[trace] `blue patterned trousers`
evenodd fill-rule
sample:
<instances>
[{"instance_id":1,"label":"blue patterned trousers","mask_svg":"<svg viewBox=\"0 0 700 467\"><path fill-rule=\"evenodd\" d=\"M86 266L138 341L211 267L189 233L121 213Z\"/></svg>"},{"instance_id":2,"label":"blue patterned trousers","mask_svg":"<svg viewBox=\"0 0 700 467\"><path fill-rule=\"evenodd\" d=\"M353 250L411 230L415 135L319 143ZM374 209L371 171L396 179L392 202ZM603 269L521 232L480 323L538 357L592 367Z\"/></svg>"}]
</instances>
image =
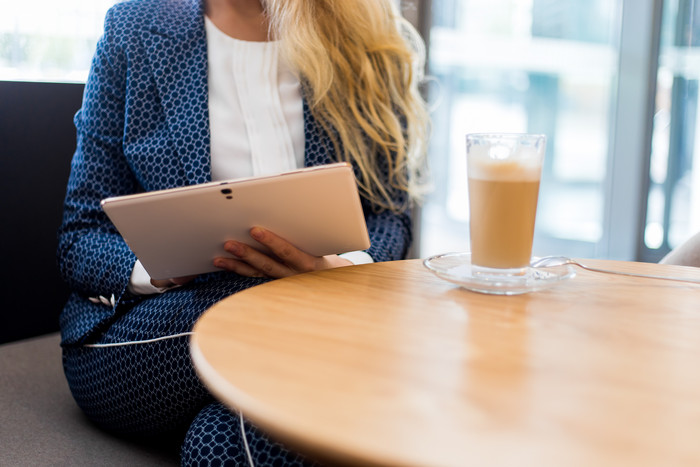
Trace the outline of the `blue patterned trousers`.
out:
<instances>
[{"instance_id":1,"label":"blue patterned trousers","mask_svg":"<svg viewBox=\"0 0 700 467\"><path fill-rule=\"evenodd\" d=\"M240 418L212 398L197 377L190 359L189 339L187 335L153 342L112 347L66 346L63 354L64 370L74 398L87 417L104 429L119 435L184 437L181 450L182 466L249 465L249 454L255 465L308 465L312 462L289 450L246 421L242 431ZM207 308L228 295L260 283L262 279L226 280L223 274L219 280L200 281L145 299L114 321L100 337L96 344L122 343L170 336L190 331L195 321Z\"/></svg>"}]
</instances>

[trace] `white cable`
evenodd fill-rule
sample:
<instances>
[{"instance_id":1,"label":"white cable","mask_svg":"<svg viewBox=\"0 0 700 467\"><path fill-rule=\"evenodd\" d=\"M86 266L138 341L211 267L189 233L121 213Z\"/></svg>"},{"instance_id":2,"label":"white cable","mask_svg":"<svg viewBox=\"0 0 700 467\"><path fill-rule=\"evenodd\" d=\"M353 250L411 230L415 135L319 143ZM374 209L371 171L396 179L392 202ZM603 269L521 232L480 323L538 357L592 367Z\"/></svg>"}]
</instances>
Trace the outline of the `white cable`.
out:
<instances>
[{"instance_id":1,"label":"white cable","mask_svg":"<svg viewBox=\"0 0 700 467\"><path fill-rule=\"evenodd\" d=\"M122 342L115 343L93 344L85 344L84 347L100 348L109 347L113 347L133 345L151 343L159 341L191 335L193 335L193 332L183 332L183 333L150 339L145 340Z\"/></svg>"},{"instance_id":2,"label":"white cable","mask_svg":"<svg viewBox=\"0 0 700 467\"><path fill-rule=\"evenodd\" d=\"M245 431L244 422L242 412L239 412L240 425L241 433L248 461L250 467L255 467Z\"/></svg>"}]
</instances>

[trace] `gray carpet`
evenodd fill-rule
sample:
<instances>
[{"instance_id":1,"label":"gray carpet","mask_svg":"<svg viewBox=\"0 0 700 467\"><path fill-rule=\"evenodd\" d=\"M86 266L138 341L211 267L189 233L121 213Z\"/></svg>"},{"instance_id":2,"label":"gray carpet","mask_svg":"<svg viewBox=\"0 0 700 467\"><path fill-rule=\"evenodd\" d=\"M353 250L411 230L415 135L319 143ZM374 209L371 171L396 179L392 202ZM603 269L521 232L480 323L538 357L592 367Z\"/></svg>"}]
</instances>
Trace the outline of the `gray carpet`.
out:
<instances>
[{"instance_id":1,"label":"gray carpet","mask_svg":"<svg viewBox=\"0 0 700 467\"><path fill-rule=\"evenodd\" d=\"M2 419L0 426L0 466L171 466L179 464L177 449L152 442L138 442L116 438L99 430L86 419L73 400L63 374L58 334L51 334L46 336L0 345L0 412Z\"/></svg>"}]
</instances>

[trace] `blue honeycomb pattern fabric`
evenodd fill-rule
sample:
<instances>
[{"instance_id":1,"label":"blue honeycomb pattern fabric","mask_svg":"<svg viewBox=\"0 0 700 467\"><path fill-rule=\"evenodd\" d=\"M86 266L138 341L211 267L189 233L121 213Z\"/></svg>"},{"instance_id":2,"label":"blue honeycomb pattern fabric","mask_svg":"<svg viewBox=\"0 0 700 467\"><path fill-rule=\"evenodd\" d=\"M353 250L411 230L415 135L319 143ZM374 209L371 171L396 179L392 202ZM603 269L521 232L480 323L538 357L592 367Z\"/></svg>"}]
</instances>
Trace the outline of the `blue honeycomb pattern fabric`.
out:
<instances>
[{"instance_id":1,"label":"blue honeycomb pattern fabric","mask_svg":"<svg viewBox=\"0 0 700 467\"><path fill-rule=\"evenodd\" d=\"M67 187L63 222L59 232L58 262L62 275L73 291L60 317L66 376L76 401L90 418L105 429L126 434L154 434L189 425L199 411L212 401L192 370L186 338L169 339L157 343L106 348L85 348L82 344L118 342L156 338L189 331L202 312L222 298L264 281L223 272L202 275L187 286L154 296L131 296L126 287L136 258L101 209L100 201L106 197L210 182L210 156L206 42L202 0L131 0L114 6L107 14L104 33L98 44L85 90L83 104L75 119L78 142ZM402 259L411 241L410 214L376 213L368 202L363 202L371 243L368 253L377 261ZM336 157L331 141L313 117L304 102L305 162L307 166L334 162Z\"/></svg>"},{"instance_id":2,"label":"blue honeycomb pattern fabric","mask_svg":"<svg viewBox=\"0 0 700 467\"><path fill-rule=\"evenodd\" d=\"M182 453L182 465L207 467L218 465L245 466L250 464L245 444L247 442L251 460L255 466L273 466L296 467L319 465L313 461L289 450L279 443L271 439L248 421L244 419L244 433L241 432L241 420L239 415L233 414L219 403L211 403L200 412L191 425L186 436Z\"/></svg>"}]
</instances>

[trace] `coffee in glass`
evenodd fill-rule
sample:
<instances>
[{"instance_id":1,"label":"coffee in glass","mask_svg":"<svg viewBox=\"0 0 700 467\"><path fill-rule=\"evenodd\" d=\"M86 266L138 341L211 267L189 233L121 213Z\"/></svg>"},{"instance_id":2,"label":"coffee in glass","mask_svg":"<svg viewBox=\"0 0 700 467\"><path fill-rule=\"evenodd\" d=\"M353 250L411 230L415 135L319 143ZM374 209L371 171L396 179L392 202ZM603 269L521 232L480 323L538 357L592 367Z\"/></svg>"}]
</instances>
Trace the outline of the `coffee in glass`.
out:
<instances>
[{"instance_id":1,"label":"coffee in glass","mask_svg":"<svg viewBox=\"0 0 700 467\"><path fill-rule=\"evenodd\" d=\"M470 216L470 237L472 265L512 274L527 267L531 257L540 180L546 144L545 135L495 133L491 134L467 134L467 158Z\"/></svg>"}]
</instances>

